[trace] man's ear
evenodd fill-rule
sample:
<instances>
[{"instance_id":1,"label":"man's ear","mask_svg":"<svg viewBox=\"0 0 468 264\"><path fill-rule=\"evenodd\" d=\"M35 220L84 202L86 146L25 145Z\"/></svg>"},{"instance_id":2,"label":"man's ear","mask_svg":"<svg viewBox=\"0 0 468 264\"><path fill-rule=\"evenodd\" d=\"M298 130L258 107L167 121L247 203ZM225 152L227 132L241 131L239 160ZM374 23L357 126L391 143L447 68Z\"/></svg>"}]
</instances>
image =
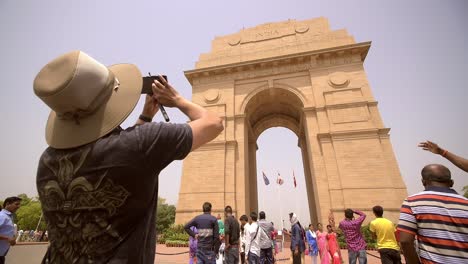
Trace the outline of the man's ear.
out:
<instances>
[{"instance_id":1,"label":"man's ear","mask_svg":"<svg viewBox=\"0 0 468 264\"><path fill-rule=\"evenodd\" d=\"M425 179L421 179L422 184L425 188L426 187L428 183Z\"/></svg>"}]
</instances>

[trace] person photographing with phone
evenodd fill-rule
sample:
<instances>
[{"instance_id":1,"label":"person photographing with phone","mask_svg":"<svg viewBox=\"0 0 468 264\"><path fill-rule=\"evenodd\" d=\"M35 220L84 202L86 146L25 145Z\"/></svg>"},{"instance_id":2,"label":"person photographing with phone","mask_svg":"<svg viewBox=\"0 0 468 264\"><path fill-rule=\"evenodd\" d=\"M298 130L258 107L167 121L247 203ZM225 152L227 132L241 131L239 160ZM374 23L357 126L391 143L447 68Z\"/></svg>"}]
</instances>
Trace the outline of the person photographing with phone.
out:
<instances>
[{"instance_id":1,"label":"person photographing with phone","mask_svg":"<svg viewBox=\"0 0 468 264\"><path fill-rule=\"evenodd\" d=\"M35 94L51 109L46 126L46 141L49 146L40 157L36 180L38 192L47 226L50 244L42 263L155 263L156 236L155 223L158 192L158 174L173 161L183 159L192 151L215 138L224 128L219 116L184 98L164 79L151 83L152 95L146 95L143 111L134 126L124 129L119 127L134 109L142 93L143 79L139 70L134 64L118 64L106 67L82 51L73 51L53 59L42 68L35 78L33 86ZM159 108L159 104L180 109L191 121L181 124L159 123L151 122Z\"/></svg>"}]
</instances>

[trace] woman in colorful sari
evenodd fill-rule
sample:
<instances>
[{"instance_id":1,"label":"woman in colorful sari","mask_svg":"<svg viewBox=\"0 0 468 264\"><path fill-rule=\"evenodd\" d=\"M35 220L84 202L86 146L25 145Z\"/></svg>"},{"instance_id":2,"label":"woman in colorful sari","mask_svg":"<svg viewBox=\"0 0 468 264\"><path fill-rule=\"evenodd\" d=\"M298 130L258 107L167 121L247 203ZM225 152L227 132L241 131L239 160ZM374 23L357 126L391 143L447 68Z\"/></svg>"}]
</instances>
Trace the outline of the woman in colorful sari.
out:
<instances>
[{"instance_id":1,"label":"woman in colorful sari","mask_svg":"<svg viewBox=\"0 0 468 264\"><path fill-rule=\"evenodd\" d=\"M318 229L316 233L317 235L317 242L320 256L321 262L321 264L329 264L330 262L330 257L328 249L327 236L328 235L324 232L323 231L323 227L321 223L318 223L317 225L317 229Z\"/></svg>"},{"instance_id":2,"label":"woman in colorful sari","mask_svg":"<svg viewBox=\"0 0 468 264\"><path fill-rule=\"evenodd\" d=\"M327 235L328 245L328 249L332 258L332 264L341 264L341 258L340 249L337 238L337 235L333 230L331 226L332 225L327 225L327 229L328 233Z\"/></svg>"},{"instance_id":3,"label":"woman in colorful sari","mask_svg":"<svg viewBox=\"0 0 468 264\"><path fill-rule=\"evenodd\" d=\"M307 240L308 244L308 255L311 257L312 261L313 264L317 264L318 248L317 240L317 236L314 230L314 228L312 224L309 225L309 229L306 233Z\"/></svg>"}]
</instances>

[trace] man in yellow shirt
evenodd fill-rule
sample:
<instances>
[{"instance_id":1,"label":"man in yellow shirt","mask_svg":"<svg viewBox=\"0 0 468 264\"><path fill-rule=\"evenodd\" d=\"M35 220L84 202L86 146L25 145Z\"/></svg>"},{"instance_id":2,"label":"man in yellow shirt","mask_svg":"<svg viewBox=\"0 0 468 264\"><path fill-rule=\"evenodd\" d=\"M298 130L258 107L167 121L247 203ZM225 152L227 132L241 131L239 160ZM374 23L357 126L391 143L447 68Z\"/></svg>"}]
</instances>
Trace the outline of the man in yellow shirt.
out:
<instances>
[{"instance_id":1,"label":"man in yellow shirt","mask_svg":"<svg viewBox=\"0 0 468 264\"><path fill-rule=\"evenodd\" d=\"M377 218L370 223L370 230L377 239L377 247L381 257L382 264L401 264L401 258L398 244L396 240L395 233L395 227L393 223L389 220L383 217L383 208L378 205L373 207L373 212L376 217Z\"/></svg>"}]
</instances>

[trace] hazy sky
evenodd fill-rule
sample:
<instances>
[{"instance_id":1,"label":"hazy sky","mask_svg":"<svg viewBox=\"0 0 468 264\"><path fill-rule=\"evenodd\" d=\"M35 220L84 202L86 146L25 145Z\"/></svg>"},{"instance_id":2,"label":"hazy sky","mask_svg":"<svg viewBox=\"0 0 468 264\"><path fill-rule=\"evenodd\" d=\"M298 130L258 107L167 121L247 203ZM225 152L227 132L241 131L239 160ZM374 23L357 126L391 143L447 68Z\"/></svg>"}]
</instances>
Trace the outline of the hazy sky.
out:
<instances>
[{"instance_id":1,"label":"hazy sky","mask_svg":"<svg viewBox=\"0 0 468 264\"><path fill-rule=\"evenodd\" d=\"M23 193L36 196L35 179L38 158L46 146L44 138L44 130L49 108L33 95L32 84L35 75L45 63L63 53L76 49L83 50L106 65L122 62L136 63L142 72L165 73L184 96L191 98L191 88L182 71L193 69L200 53L209 51L212 39L217 36L235 33L241 29L268 22L277 22L289 19L303 20L323 16L328 18L332 29L346 28L357 42L373 41L365 63L367 75L385 125L391 128L391 138L400 169L410 194L421 190L420 171L425 164L436 162L448 165L454 176L457 192L468 183L468 175L439 157L422 151L416 147L418 142L429 138L455 153L468 157L467 93L468 73L468 1L301 1L78 1L39 1L1 0L0 5L0 75L2 83L0 111L3 115L0 148L2 172L0 176L0 198ZM282 188L282 198L287 197L282 204L284 211L300 211L303 222L308 222L302 162L296 136L287 129L277 128L265 131L258 140L258 178L263 168L270 176L280 170L287 182ZM180 184L181 162L175 162L160 174L159 195L176 204ZM277 201L276 192L270 185L267 190L259 181L260 208L265 195L265 201ZM123 125L132 125L141 111L142 102ZM169 114L174 121L183 122L187 119L177 111L170 110ZM293 168L298 178L298 190L293 190L291 176ZM266 213L278 214L277 209L266 205Z\"/></svg>"}]
</instances>

